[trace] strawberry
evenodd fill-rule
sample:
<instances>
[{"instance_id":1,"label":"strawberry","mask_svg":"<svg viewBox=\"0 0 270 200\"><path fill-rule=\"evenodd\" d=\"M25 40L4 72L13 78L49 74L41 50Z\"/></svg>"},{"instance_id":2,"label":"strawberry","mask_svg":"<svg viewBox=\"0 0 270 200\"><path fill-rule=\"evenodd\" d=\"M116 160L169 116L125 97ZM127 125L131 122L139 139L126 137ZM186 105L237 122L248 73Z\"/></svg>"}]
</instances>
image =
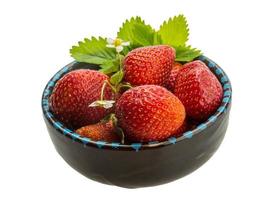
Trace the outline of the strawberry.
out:
<instances>
[{"instance_id":1,"label":"strawberry","mask_svg":"<svg viewBox=\"0 0 270 200\"><path fill-rule=\"evenodd\" d=\"M124 132L126 137L131 141L138 142L161 141L173 135L183 123L185 118L185 109L183 105L179 99L174 95L166 89L160 86L154 85L145 85L141 86L135 87L125 92L116 103L116 108L115 112L118 120L118 125L122 128Z\"/></svg>"},{"instance_id":2,"label":"strawberry","mask_svg":"<svg viewBox=\"0 0 270 200\"><path fill-rule=\"evenodd\" d=\"M90 138L92 140L96 141L115 142L119 142L120 140L119 136L115 133L115 130L112 121L108 121L110 122L102 122L95 124L85 126L74 131L82 136Z\"/></svg>"},{"instance_id":3,"label":"strawberry","mask_svg":"<svg viewBox=\"0 0 270 200\"><path fill-rule=\"evenodd\" d=\"M175 58L175 51L172 47L165 45L159 45L155 46L151 46L138 48L133 50L129 52L125 58L123 64L124 74L124 80L129 83L136 86L148 84L163 85L165 81L168 77L173 65Z\"/></svg>"},{"instance_id":4,"label":"strawberry","mask_svg":"<svg viewBox=\"0 0 270 200\"><path fill-rule=\"evenodd\" d=\"M185 131L187 131L188 127L187 121L186 118L182 124L172 136L174 137L178 137L182 136Z\"/></svg>"},{"instance_id":5,"label":"strawberry","mask_svg":"<svg viewBox=\"0 0 270 200\"><path fill-rule=\"evenodd\" d=\"M90 104L95 101L100 99L102 85L104 84L104 81L108 80L108 76L97 71L85 69L81 69L70 72L60 79L56 84L50 97L50 103L51 109L57 118L68 126L75 129L86 125L98 122L110 112L111 112L111 109L106 110L106 109L99 107L89 107L89 103ZM106 86L104 94L104 99L112 100L114 96L110 87Z\"/></svg>"},{"instance_id":6,"label":"strawberry","mask_svg":"<svg viewBox=\"0 0 270 200\"><path fill-rule=\"evenodd\" d=\"M164 86L170 91L173 92L174 88L175 82L176 77L179 71L179 70L184 66L180 63L175 62L173 68L170 73L169 77L168 78L165 82Z\"/></svg>"},{"instance_id":7,"label":"strawberry","mask_svg":"<svg viewBox=\"0 0 270 200\"><path fill-rule=\"evenodd\" d=\"M222 86L216 77L208 68L203 62L199 61L194 61L184 65L184 66L179 72L176 78L174 93L177 97L181 100L185 107L187 115L191 118L195 120L201 120L199 121L205 120L212 114L216 111L221 102L223 94Z\"/></svg>"}]
</instances>

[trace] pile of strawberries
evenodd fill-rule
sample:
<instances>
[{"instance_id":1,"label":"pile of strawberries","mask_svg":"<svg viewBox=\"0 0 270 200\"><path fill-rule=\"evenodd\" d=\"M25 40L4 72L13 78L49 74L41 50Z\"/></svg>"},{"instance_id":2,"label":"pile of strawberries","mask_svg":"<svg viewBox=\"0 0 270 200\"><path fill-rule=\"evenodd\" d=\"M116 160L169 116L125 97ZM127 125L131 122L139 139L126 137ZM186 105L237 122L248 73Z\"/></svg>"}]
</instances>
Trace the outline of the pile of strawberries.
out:
<instances>
[{"instance_id":1,"label":"pile of strawberries","mask_svg":"<svg viewBox=\"0 0 270 200\"><path fill-rule=\"evenodd\" d=\"M223 92L220 82L202 61L193 61L185 64L175 63L175 49L166 45L158 45L138 48L131 51L126 55L123 61L124 81L130 84L132 88L116 91L108 84L103 88L105 81L109 81L109 76L98 71L87 69L83 69L71 71L58 81L50 97L50 107L55 116L68 127L76 131L78 134L96 141L119 142L125 137L125 143L134 142L142 142L161 141L173 136L180 136L193 125L202 122L215 112L221 103ZM115 101L112 107L89 107L90 103L100 100L101 92L103 92L103 99L109 101Z\"/></svg>"}]
</instances>

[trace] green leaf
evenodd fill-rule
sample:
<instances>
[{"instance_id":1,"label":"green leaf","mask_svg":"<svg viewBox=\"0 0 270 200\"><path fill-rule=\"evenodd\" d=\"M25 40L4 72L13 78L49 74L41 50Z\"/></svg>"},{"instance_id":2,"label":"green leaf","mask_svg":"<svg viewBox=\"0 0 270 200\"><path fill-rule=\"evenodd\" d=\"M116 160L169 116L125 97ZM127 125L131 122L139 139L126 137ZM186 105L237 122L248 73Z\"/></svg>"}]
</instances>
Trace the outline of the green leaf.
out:
<instances>
[{"instance_id":1,"label":"green leaf","mask_svg":"<svg viewBox=\"0 0 270 200\"><path fill-rule=\"evenodd\" d=\"M184 61L188 62L194 60L194 58L195 58L201 55L202 54L201 51L195 48L193 48L190 46L179 46L175 48L176 52L176 59L174 60L179 61Z\"/></svg>"},{"instance_id":2,"label":"green leaf","mask_svg":"<svg viewBox=\"0 0 270 200\"><path fill-rule=\"evenodd\" d=\"M101 64L110 60L115 59L115 50L113 49L107 48L106 45L107 43L105 39L100 37L98 39L92 36L91 40L86 38L85 40L80 42L79 41L78 46L73 46L70 50L71 56L76 60L80 62L83 62L95 64Z\"/></svg>"},{"instance_id":3,"label":"green leaf","mask_svg":"<svg viewBox=\"0 0 270 200\"><path fill-rule=\"evenodd\" d=\"M133 33L133 37L134 35L133 41L135 44L139 44L141 46L149 46L154 44L154 37L155 31L149 26L144 25L140 24L135 24L134 26Z\"/></svg>"},{"instance_id":4,"label":"green leaf","mask_svg":"<svg viewBox=\"0 0 270 200\"><path fill-rule=\"evenodd\" d=\"M119 30L117 34L117 37L127 41L131 41L130 42L133 40L133 33L134 25L137 24L144 24L143 20L139 17L135 17L137 18L132 17L130 20L126 20L122 25Z\"/></svg>"},{"instance_id":5,"label":"green leaf","mask_svg":"<svg viewBox=\"0 0 270 200\"><path fill-rule=\"evenodd\" d=\"M176 16L172 19L171 17L168 21L164 21L164 22L161 26L159 31L158 32L161 38L163 44L171 45L172 46L176 46L185 45L188 39L189 33L188 25L186 20L184 16L182 15L178 15L180 16Z\"/></svg>"},{"instance_id":6,"label":"green leaf","mask_svg":"<svg viewBox=\"0 0 270 200\"><path fill-rule=\"evenodd\" d=\"M125 21L117 34L117 37L120 38L125 41L129 41L131 44L129 49L131 49L142 46L151 45L153 44L154 38L154 30L150 25L146 25L144 21L139 17L133 17L129 20L127 20Z\"/></svg>"},{"instance_id":7,"label":"green leaf","mask_svg":"<svg viewBox=\"0 0 270 200\"><path fill-rule=\"evenodd\" d=\"M111 76L110 80L111 84L115 85L119 84L122 80L124 76L124 72L121 70L117 72Z\"/></svg>"},{"instance_id":8,"label":"green leaf","mask_svg":"<svg viewBox=\"0 0 270 200\"><path fill-rule=\"evenodd\" d=\"M162 42L160 34L157 32L155 32L154 35L154 43L153 41L154 45L156 45L162 44Z\"/></svg>"},{"instance_id":9,"label":"green leaf","mask_svg":"<svg viewBox=\"0 0 270 200\"><path fill-rule=\"evenodd\" d=\"M110 60L108 61L107 61L100 65L100 69L101 68L99 71L105 74L109 74L115 72L117 72L119 69L119 62L116 60Z\"/></svg>"}]
</instances>

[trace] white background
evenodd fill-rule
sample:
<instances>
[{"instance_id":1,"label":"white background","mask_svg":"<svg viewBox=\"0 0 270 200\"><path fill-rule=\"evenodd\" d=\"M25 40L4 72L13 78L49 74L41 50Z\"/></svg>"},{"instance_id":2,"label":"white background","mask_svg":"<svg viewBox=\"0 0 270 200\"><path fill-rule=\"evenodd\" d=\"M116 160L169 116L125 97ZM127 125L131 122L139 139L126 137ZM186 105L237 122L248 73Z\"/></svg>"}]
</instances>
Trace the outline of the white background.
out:
<instances>
[{"instance_id":1,"label":"white background","mask_svg":"<svg viewBox=\"0 0 270 200\"><path fill-rule=\"evenodd\" d=\"M0 0L0 122L1 126L0 135L0 199L92 199L96 198L113 199L140 199L144 198L163 199L270 199L270 173L270 141L269 120L270 116L269 79L270 30L269 25L270 14L267 0L245 1L228 0L224 1L209 0L197 1L190 0L184 1L179 0L149 1L145 0L123 1L103 0L89 1L64 1L48 0L44 1L30 0ZM225 140L215 155L202 167L187 177L168 184L156 187L131 190L101 184L87 179L68 166L56 152L51 142L44 124L40 105L42 91L48 81L55 72L73 59L69 55L69 48L85 37L102 35L101 36L115 37L118 28L125 19L138 14L157 29L165 18L182 13L187 17L190 28L190 44L203 50L204 54L211 58L224 68L230 78L233 86L233 104L230 123Z\"/></svg>"}]
</instances>

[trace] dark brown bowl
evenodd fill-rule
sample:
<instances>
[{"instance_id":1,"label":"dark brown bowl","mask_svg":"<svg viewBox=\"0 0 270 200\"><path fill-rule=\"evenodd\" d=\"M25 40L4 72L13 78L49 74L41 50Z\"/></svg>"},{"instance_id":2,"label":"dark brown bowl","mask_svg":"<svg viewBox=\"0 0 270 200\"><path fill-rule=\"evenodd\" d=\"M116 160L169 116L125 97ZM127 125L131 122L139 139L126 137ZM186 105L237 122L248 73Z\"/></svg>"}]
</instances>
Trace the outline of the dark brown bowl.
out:
<instances>
[{"instance_id":1,"label":"dark brown bowl","mask_svg":"<svg viewBox=\"0 0 270 200\"><path fill-rule=\"evenodd\" d=\"M231 102L231 85L227 76L219 66L205 56L197 58L203 61L218 78L223 87L224 95L222 103L214 115L212 115L209 119L192 130L185 132L182 136L177 138L173 137L167 139L166 141L146 143L133 143L130 145L124 145L117 143L107 143L103 141L92 141L88 138L82 137L66 127L54 117L49 108L48 99L56 82L65 74L73 70L85 68L90 69L97 69L97 66L89 64L73 62L63 68L57 73L53 77L47 85L43 93L42 100L42 107L44 119L49 133L53 143L57 151L69 165L82 174L91 179L102 183L129 188L134 188L152 186L167 183L182 177L194 171L202 165L215 153L223 139L228 125Z\"/></svg>"}]
</instances>

